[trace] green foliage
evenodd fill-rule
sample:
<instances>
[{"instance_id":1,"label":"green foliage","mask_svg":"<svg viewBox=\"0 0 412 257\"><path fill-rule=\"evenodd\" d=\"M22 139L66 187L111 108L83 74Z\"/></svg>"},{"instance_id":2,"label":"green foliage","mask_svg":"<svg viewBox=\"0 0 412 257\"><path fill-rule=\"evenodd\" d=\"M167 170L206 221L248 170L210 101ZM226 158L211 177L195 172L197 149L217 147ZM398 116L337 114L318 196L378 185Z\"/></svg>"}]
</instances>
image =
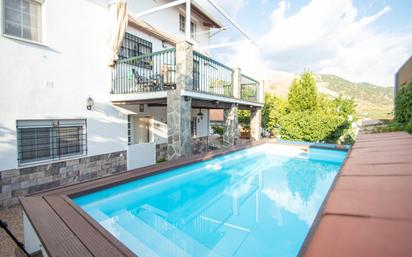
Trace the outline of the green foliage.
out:
<instances>
[{"instance_id":1,"label":"green foliage","mask_svg":"<svg viewBox=\"0 0 412 257\"><path fill-rule=\"evenodd\" d=\"M400 89L395 100L395 120L400 123L407 123L411 121L412 119L412 82Z\"/></svg>"},{"instance_id":2,"label":"green foliage","mask_svg":"<svg viewBox=\"0 0 412 257\"><path fill-rule=\"evenodd\" d=\"M288 93L288 108L290 112L299 111L315 111L318 107L318 94L317 89L316 82L311 72L304 72L299 79L294 79Z\"/></svg>"},{"instance_id":3,"label":"green foliage","mask_svg":"<svg viewBox=\"0 0 412 257\"><path fill-rule=\"evenodd\" d=\"M224 132L224 127L220 125L212 125L211 127L213 131L214 134L217 134L222 136Z\"/></svg>"},{"instance_id":4,"label":"green foliage","mask_svg":"<svg viewBox=\"0 0 412 257\"><path fill-rule=\"evenodd\" d=\"M279 122L281 129L281 134L283 139L313 142L335 142L341 135L342 126L344 126L345 120L333 114L325 113L321 111L309 112L311 111L305 111L301 112L291 112L281 118Z\"/></svg>"},{"instance_id":5,"label":"green foliage","mask_svg":"<svg viewBox=\"0 0 412 257\"><path fill-rule=\"evenodd\" d=\"M356 105L353 99L346 99L339 97L332 99L318 93L315 81L311 73L305 72L300 78L294 80L289 92L287 101L278 97L267 93L265 96L265 103L262 112L262 126L270 131L280 127L280 133L283 138L289 140L307 141L311 142L348 143L353 143L352 121L356 119L355 114Z\"/></svg>"},{"instance_id":6,"label":"green foliage","mask_svg":"<svg viewBox=\"0 0 412 257\"><path fill-rule=\"evenodd\" d=\"M246 110L238 110L238 122L243 125L249 125L250 123L250 111Z\"/></svg>"},{"instance_id":7,"label":"green foliage","mask_svg":"<svg viewBox=\"0 0 412 257\"><path fill-rule=\"evenodd\" d=\"M273 131L279 127L279 119L286 113L287 101L284 99L277 97L276 96L266 92L265 96L265 100L264 105L262 109L262 127L272 132Z\"/></svg>"}]
</instances>

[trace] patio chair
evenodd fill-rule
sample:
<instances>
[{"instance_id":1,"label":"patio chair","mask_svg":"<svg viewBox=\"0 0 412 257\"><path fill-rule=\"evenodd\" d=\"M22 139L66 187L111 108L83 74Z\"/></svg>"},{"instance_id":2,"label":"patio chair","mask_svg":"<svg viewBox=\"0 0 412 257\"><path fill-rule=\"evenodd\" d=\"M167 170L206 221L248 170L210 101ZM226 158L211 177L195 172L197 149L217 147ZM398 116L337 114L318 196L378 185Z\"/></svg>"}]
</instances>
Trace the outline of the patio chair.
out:
<instances>
[{"instance_id":1,"label":"patio chair","mask_svg":"<svg viewBox=\"0 0 412 257\"><path fill-rule=\"evenodd\" d=\"M134 77L135 84L139 87L139 91L144 92L158 91L162 90L162 80L160 75L156 74L147 77L140 75L138 70L134 68L133 67L132 72L132 73Z\"/></svg>"}]
</instances>

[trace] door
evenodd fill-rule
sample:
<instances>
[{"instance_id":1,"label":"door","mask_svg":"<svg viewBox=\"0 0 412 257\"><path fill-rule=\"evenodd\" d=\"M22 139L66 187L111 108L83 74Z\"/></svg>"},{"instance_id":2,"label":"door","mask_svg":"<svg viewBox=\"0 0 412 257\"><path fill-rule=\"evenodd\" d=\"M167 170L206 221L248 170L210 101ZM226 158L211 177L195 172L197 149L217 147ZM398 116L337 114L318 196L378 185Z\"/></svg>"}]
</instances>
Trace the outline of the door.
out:
<instances>
[{"instance_id":1,"label":"door","mask_svg":"<svg viewBox=\"0 0 412 257\"><path fill-rule=\"evenodd\" d=\"M132 119L132 128L133 126L132 133L132 144L138 144L149 143L153 141L153 126L152 117L150 116L142 116L138 115L140 116L133 116Z\"/></svg>"}]
</instances>

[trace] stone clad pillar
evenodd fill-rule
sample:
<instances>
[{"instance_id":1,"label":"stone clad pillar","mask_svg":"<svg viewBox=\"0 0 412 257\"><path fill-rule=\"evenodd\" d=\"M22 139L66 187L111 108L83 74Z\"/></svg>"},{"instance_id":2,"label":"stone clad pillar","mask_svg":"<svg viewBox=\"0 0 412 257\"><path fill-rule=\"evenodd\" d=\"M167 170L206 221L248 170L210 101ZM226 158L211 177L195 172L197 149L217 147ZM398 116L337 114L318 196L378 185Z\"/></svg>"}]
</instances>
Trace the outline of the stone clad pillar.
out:
<instances>
[{"instance_id":1,"label":"stone clad pillar","mask_svg":"<svg viewBox=\"0 0 412 257\"><path fill-rule=\"evenodd\" d=\"M251 124L251 133L250 131L251 140L256 141L260 140L261 138L261 110L262 109L254 107L256 108L251 109L250 120Z\"/></svg>"},{"instance_id":2,"label":"stone clad pillar","mask_svg":"<svg viewBox=\"0 0 412 257\"><path fill-rule=\"evenodd\" d=\"M167 152L168 160L175 159L192 154L191 131L191 99L187 97L182 96L182 90L193 88L193 47L191 43L184 41L176 44L176 90L169 90L167 94L167 116L168 138Z\"/></svg>"},{"instance_id":3,"label":"stone clad pillar","mask_svg":"<svg viewBox=\"0 0 412 257\"><path fill-rule=\"evenodd\" d=\"M230 109L224 109L224 119L225 123L224 127L223 144L224 147L230 147L236 144L237 140L239 136L238 127L238 108L236 104L232 104Z\"/></svg>"}]
</instances>

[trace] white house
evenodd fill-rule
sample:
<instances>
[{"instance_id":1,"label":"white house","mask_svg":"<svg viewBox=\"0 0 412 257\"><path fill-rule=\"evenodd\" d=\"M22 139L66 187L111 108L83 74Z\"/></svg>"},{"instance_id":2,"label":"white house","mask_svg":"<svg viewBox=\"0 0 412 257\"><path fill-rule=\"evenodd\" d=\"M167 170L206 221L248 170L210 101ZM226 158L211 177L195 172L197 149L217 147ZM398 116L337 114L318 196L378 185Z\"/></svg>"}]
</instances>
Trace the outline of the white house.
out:
<instances>
[{"instance_id":1,"label":"white house","mask_svg":"<svg viewBox=\"0 0 412 257\"><path fill-rule=\"evenodd\" d=\"M1 176L0 207L16 204L20 196L54 187L73 183L152 164L161 159L172 159L208 149L209 109L225 109L225 146L235 145L237 137L237 108L250 109L252 113L252 139L259 140L260 109L262 105L262 89L257 81L241 74L240 69L233 69L212 59L207 51L201 50L210 44L211 30L221 28L221 23L193 1L141 0L129 0L125 6L123 1L95 0L1 0L0 70L0 172ZM122 32L121 25L121 15L128 26ZM117 53L119 59L110 66L110 60ZM121 40L115 40L115 35L121 35ZM190 17L190 22L186 21L186 16ZM116 50L116 41L120 47Z\"/></svg>"}]
</instances>

